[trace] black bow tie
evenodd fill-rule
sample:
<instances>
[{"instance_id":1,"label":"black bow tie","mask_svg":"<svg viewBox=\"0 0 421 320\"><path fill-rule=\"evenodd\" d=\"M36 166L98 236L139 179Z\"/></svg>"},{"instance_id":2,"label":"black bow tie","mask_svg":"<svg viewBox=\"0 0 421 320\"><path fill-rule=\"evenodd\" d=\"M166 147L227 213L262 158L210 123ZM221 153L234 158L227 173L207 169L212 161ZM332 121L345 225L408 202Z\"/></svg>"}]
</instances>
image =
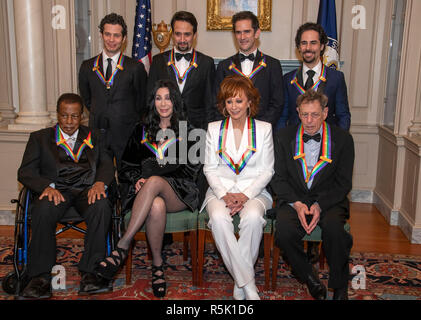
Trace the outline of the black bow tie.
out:
<instances>
[{"instance_id":1,"label":"black bow tie","mask_svg":"<svg viewBox=\"0 0 421 320\"><path fill-rule=\"evenodd\" d=\"M240 61L242 62L246 60L247 59L251 60L249 61L254 61L255 59L255 57L253 53L252 53L247 56L241 53L240 54Z\"/></svg>"},{"instance_id":2,"label":"black bow tie","mask_svg":"<svg viewBox=\"0 0 421 320\"><path fill-rule=\"evenodd\" d=\"M176 52L175 57L176 55L176 60L178 61L182 58L183 58L184 56L185 60L190 61L192 60L192 53L186 53L184 54Z\"/></svg>"},{"instance_id":3,"label":"black bow tie","mask_svg":"<svg viewBox=\"0 0 421 320\"><path fill-rule=\"evenodd\" d=\"M320 142L321 138L321 137L320 133L318 133L312 136L309 135L304 133L303 135L303 139L304 143L306 143L310 140L312 139L316 141L316 142Z\"/></svg>"}]
</instances>

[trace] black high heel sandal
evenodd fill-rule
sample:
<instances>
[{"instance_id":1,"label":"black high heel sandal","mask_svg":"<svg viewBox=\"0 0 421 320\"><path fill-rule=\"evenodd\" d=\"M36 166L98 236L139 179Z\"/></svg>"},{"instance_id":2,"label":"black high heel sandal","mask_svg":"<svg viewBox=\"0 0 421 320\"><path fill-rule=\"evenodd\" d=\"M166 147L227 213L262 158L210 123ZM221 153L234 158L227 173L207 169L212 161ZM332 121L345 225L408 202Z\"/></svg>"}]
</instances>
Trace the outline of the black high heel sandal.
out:
<instances>
[{"instance_id":1,"label":"black high heel sandal","mask_svg":"<svg viewBox=\"0 0 421 320\"><path fill-rule=\"evenodd\" d=\"M165 296L166 292L166 284L164 275L163 264L160 266L156 266L152 265L152 286L153 292L155 297L161 298ZM155 282L159 280L164 280L164 282L158 283ZM161 272L160 276L156 273L158 273Z\"/></svg>"},{"instance_id":2,"label":"black high heel sandal","mask_svg":"<svg viewBox=\"0 0 421 320\"><path fill-rule=\"evenodd\" d=\"M97 275L109 280L112 280L119 270L123 265L128 255L128 249L124 249L119 247L115 247L117 248L112 252L110 256L106 258L102 261L97 264L95 271ZM112 253L116 250L117 255ZM105 266L101 264L105 262Z\"/></svg>"}]
</instances>

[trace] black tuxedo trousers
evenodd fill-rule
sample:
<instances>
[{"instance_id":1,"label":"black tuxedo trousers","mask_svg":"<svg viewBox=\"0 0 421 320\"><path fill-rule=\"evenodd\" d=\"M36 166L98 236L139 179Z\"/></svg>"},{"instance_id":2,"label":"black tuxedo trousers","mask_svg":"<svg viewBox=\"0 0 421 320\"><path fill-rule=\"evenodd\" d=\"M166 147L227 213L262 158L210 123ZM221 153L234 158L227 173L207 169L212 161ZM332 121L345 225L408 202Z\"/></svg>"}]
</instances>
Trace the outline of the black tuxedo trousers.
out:
<instances>
[{"instance_id":1,"label":"black tuxedo trousers","mask_svg":"<svg viewBox=\"0 0 421 320\"><path fill-rule=\"evenodd\" d=\"M322 230L322 244L326 257L329 268L329 280L328 287L333 289L347 286L349 275L349 256L353 242L352 237L348 232L344 230L344 226L349 216L348 212L341 206L335 206L321 213L320 220L318 224ZM303 248L302 239L306 233L299 220L296 210L288 204L285 203L278 208L277 207L275 242L278 247L282 249L295 274L302 282L306 282L307 278L312 272L312 266L308 260Z\"/></svg>"},{"instance_id":2,"label":"black tuxedo trousers","mask_svg":"<svg viewBox=\"0 0 421 320\"><path fill-rule=\"evenodd\" d=\"M110 224L111 218L111 206L108 199L102 198L89 206L87 196L89 188L84 189L86 190L78 191L74 190L70 191L61 191L66 201L56 205L45 197L41 201L37 197L31 205L31 222L32 236L28 254L28 276L33 277L45 273L50 273L52 268L56 263L56 242L55 235L57 223L64 218L69 208L73 206L85 221L87 228L84 241L84 251L80 261L78 267L81 272L93 273L97 262L103 259L106 255L106 239Z\"/></svg>"}]
</instances>

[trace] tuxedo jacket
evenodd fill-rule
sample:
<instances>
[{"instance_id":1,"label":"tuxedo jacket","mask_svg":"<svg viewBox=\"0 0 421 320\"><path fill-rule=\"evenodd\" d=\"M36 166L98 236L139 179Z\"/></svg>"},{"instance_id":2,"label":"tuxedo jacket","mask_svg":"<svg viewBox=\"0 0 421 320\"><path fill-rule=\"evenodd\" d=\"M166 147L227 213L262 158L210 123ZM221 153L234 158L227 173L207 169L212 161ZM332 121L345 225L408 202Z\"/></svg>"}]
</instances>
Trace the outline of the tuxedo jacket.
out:
<instances>
[{"instance_id":1,"label":"tuxedo jacket","mask_svg":"<svg viewBox=\"0 0 421 320\"><path fill-rule=\"evenodd\" d=\"M140 120L141 114L145 112L146 102L147 74L142 63L138 62L130 57L124 56L123 65L123 70L119 70L114 78L114 82L110 89L107 88L98 75L93 69L98 56L83 62L80 68L79 77L79 89L85 105L88 109L90 113L89 120L89 126L93 128L106 129L108 133L107 136L114 154L119 154L123 152L126 143L136 123ZM100 54L99 61L99 70L104 76L105 72L102 63L102 54Z\"/></svg>"},{"instance_id":2,"label":"tuxedo jacket","mask_svg":"<svg viewBox=\"0 0 421 320\"><path fill-rule=\"evenodd\" d=\"M335 126L330 126L331 130L331 158L332 162L328 164L315 176L310 189L307 187L300 159L294 160L296 144L296 137L298 125L280 129L275 135L274 139L275 161L275 173L270 184L273 193L276 197L276 204L278 208L285 203L292 203L300 201L306 204L309 208L314 202L318 202L322 212L336 206L340 206L349 212L349 202L347 196L352 187L352 179L354 159L354 144L352 136L347 132Z\"/></svg>"},{"instance_id":3,"label":"tuxedo jacket","mask_svg":"<svg viewBox=\"0 0 421 320\"><path fill-rule=\"evenodd\" d=\"M65 152L56 144L55 127L51 127L31 133L23 156L22 162L18 171L18 179L23 185L40 195L51 183L56 183L58 176L59 152ZM105 148L103 140L97 131L92 130L92 136L91 134L93 148L86 147L83 151L86 155L88 159L92 173L87 178L86 184L92 185L98 181L104 182L109 187L114 177L114 169L112 159L109 150ZM86 139L90 131L89 127L80 126L74 149L77 151L82 144L84 139Z\"/></svg>"},{"instance_id":4,"label":"tuxedo jacket","mask_svg":"<svg viewBox=\"0 0 421 320\"><path fill-rule=\"evenodd\" d=\"M197 128L206 129L209 121L209 115L212 111L213 105L213 85L215 74L214 59L200 52L196 51L197 55L197 68L194 68L188 73L185 85L181 94L186 109L185 112L190 124ZM148 87L148 92L151 92L157 80L168 79L172 80L177 83L177 77L171 65L169 65L171 50L155 55L153 59L149 74Z\"/></svg>"},{"instance_id":5,"label":"tuxedo jacket","mask_svg":"<svg viewBox=\"0 0 421 320\"><path fill-rule=\"evenodd\" d=\"M258 90L260 94L260 101L258 113L256 119L268 122L273 124L274 126L282 113L282 109L284 104L282 69L279 60L264 54L257 50L256 57L254 61L253 70L257 69L264 58L265 60L265 64L251 79L254 85ZM236 74L236 70L231 66L235 65L236 68L241 71L241 65L239 53L238 53L224 60L219 63L217 68L215 80L215 102L218 94L221 82L223 81L225 77ZM223 118L218 112L216 107L214 107L214 120L219 120Z\"/></svg>"},{"instance_id":6,"label":"tuxedo jacket","mask_svg":"<svg viewBox=\"0 0 421 320\"><path fill-rule=\"evenodd\" d=\"M273 199L266 189L267 184L270 182L274 172L274 157L272 128L271 124L263 121L255 120L256 125L255 129L256 133L256 151L251 157L242 171L237 175L221 158L218 152L219 148L219 141L221 125L221 121L213 122L209 124L206 138L205 159L203 170L213 194L208 193L202 205L202 210L211 198L215 196L220 199L234 187L251 199L261 194L265 195L271 200ZM234 131L230 120L228 127L225 150L235 163L239 162L242 156L249 146L247 126L247 121L244 129L241 142L238 151L235 145Z\"/></svg>"},{"instance_id":7,"label":"tuxedo jacket","mask_svg":"<svg viewBox=\"0 0 421 320\"><path fill-rule=\"evenodd\" d=\"M348 131L350 127L351 119L349 108L347 92L347 87L345 81L344 74L340 71L325 66L326 68L326 81L322 82L316 91L324 93L328 98L328 116L326 120L328 123L339 127ZM301 87L304 87L302 72L302 67L299 68L288 73L284 76L284 95L285 99L283 112L277 124L277 129L292 125L297 125L300 121L296 108L296 101L301 92L297 89L296 85L291 83L296 78Z\"/></svg>"}]
</instances>

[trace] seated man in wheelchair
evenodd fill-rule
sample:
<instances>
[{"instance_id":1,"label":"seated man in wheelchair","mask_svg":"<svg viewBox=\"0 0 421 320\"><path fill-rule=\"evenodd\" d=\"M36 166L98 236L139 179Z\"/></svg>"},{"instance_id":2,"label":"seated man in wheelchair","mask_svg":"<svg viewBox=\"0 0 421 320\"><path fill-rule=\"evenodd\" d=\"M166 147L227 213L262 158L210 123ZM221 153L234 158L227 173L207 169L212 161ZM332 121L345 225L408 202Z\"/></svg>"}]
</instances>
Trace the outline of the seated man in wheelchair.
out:
<instances>
[{"instance_id":1,"label":"seated man in wheelchair","mask_svg":"<svg viewBox=\"0 0 421 320\"><path fill-rule=\"evenodd\" d=\"M99 133L81 125L83 109L83 103L79 95L68 93L61 96L57 103L57 111L58 125L31 133L18 174L18 180L35 194L34 200L31 206L31 239L28 254L27 276L31 279L21 295L28 298L51 298L51 270L56 260L56 241L55 237L56 225L64 216L67 210L73 206L85 221L87 226L84 251L78 266L82 275L79 294L89 294L109 291L108 282L101 278L97 278L94 273L96 262L103 259L106 255L106 239L109 229L112 211L112 207L106 195L106 189L114 179L114 168L112 158Z\"/></svg>"}]
</instances>

